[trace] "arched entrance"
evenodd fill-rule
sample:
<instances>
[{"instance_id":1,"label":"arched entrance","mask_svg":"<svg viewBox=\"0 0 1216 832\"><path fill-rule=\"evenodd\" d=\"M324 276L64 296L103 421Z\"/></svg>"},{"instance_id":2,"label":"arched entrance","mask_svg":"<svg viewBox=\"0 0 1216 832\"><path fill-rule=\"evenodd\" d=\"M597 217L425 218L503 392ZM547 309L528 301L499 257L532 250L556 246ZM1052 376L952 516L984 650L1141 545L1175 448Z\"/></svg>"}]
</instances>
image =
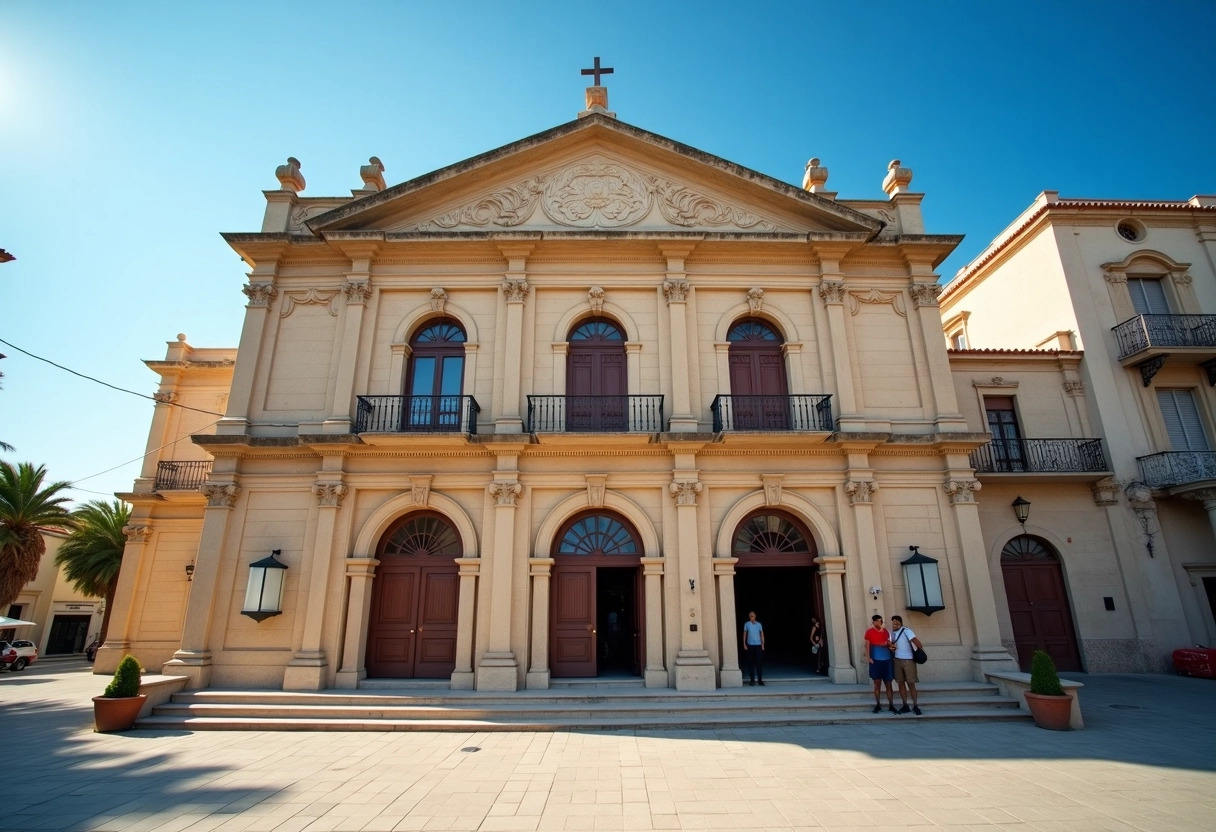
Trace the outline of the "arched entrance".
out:
<instances>
[{"instance_id":1,"label":"arched entrance","mask_svg":"<svg viewBox=\"0 0 1216 832\"><path fill-rule=\"evenodd\" d=\"M1051 656L1059 670L1082 671L1062 568L1058 556L1044 540L1028 535L1021 535L1011 539L1001 551L1001 565L1019 666L1024 672L1030 669L1032 655L1035 650L1044 650Z\"/></svg>"},{"instance_id":2,"label":"arched entrance","mask_svg":"<svg viewBox=\"0 0 1216 832\"><path fill-rule=\"evenodd\" d=\"M644 664L644 587L640 559L643 549L638 534L627 521L613 514L601 511L581 514L565 524L559 532L553 549L554 565L552 575L550 634L551 673L553 677L592 677L602 675L640 675Z\"/></svg>"},{"instance_id":3,"label":"arched entrance","mask_svg":"<svg viewBox=\"0 0 1216 832\"><path fill-rule=\"evenodd\" d=\"M739 559L735 569L736 621L740 629L734 636L737 641L741 638L741 628L750 611L755 611L765 630L765 654L766 674L779 676L783 673L804 674L816 669L820 657L811 655L809 639L813 617L824 622L818 570L813 566L816 553L813 539L804 525L792 516L769 509L763 509L748 516L740 523L733 538L732 555ZM829 639L825 630L824 635L825 650ZM828 658L825 654L822 665L829 666Z\"/></svg>"},{"instance_id":4,"label":"arched entrance","mask_svg":"<svg viewBox=\"0 0 1216 832\"><path fill-rule=\"evenodd\" d=\"M375 573L368 633L366 668L369 677L408 678L449 678L455 668L458 607L458 567L453 560L462 556L462 545L458 534L445 517L433 512L408 514L390 527L381 540L375 557L380 561Z\"/></svg>"},{"instance_id":5,"label":"arched entrance","mask_svg":"<svg viewBox=\"0 0 1216 832\"><path fill-rule=\"evenodd\" d=\"M607 318L595 317L584 321L570 334L567 370L567 431L622 431L626 429L627 400L627 385L625 339L619 327Z\"/></svg>"},{"instance_id":6,"label":"arched entrance","mask_svg":"<svg viewBox=\"0 0 1216 832\"><path fill-rule=\"evenodd\" d=\"M733 326L727 336L729 344L729 366L733 428L739 430L788 430L790 426L789 398L781 336L765 321L754 318L745 318Z\"/></svg>"}]
</instances>

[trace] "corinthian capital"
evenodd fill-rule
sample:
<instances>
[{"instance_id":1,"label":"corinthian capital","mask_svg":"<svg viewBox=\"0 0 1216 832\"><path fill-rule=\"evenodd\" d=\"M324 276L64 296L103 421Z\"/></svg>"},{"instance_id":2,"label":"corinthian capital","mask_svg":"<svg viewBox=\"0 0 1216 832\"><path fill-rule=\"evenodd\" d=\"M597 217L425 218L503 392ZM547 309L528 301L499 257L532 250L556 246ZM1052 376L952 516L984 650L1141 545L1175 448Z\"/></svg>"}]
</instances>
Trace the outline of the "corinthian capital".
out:
<instances>
[{"instance_id":1,"label":"corinthian capital","mask_svg":"<svg viewBox=\"0 0 1216 832\"><path fill-rule=\"evenodd\" d=\"M879 488L877 482L866 480L851 480L845 483L844 490L849 496L851 505L864 504L868 504L872 502L874 494Z\"/></svg>"},{"instance_id":2,"label":"corinthian capital","mask_svg":"<svg viewBox=\"0 0 1216 832\"><path fill-rule=\"evenodd\" d=\"M153 392L153 398L157 403L166 404L170 404L174 402L178 399L178 394L175 392Z\"/></svg>"},{"instance_id":3,"label":"corinthian capital","mask_svg":"<svg viewBox=\"0 0 1216 832\"><path fill-rule=\"evenodd\" d=\"M365 303L371 295L371 286L369 281L348 281L344 287L344 292L347 303L361 305Z\"/></svg>"},{"instance_id":4,"label":"corinthian capital","mask_svg":"<svg viewBox=\"0 0 1216 832\"><path fill-rule=\"evenodd\" d=\"M685 303L690 284L687 280L680 279L678 280L668 280L664 281L662 288L668 303Z\"/></svg>"},{"instance_id":5,"label":"corinthian capital","mask_svg":"<svg viewBox=\"0 0 1216 832\"><path fill-rule=\"evenodd\" d=\"M505 279L502 284L502 290L508 303L524 303L530 287L526 280L514 279Z\"/></svg>"},{"instance_id":6,"label":"corinthian capital","mask_svg":"<svg viewBox=\"0 0 1216 832\"><path fill-rule=\"evenodd\" d=\"M949 497L952 504L975 503L975 493L981 489L981 483L977 480L949 480L944 483L944 489Z\"/></svg>"},{"instance_id":7,"label":"corinthian capital","mask_svg":"<svg viewBox=\"0 0 1216 832\"><path fill-rule=\"evenodd\" d=\"M221 507L230 508L234 505L242 490L240 486L234 483L227 484L211 483L205 483L202 487L201 491L208 501L208 507Z\"/></svg>"},{"instance_id":8,"label":"corinthian capital","mask_svg":"<svg viewBox=\"0 0 1216 832\"><path fill-rule=\"evenodd\" d=\"M124 526L121 531L130 543L146 543L150 538L152 530L151 526L134 524Z\"/></svg>"},{"instance_id":9,"label":"corinthian capital","mask_svg":"<svg viewBox=\"0 0 1216 832\"><path fill-rule=\"evenodd\" d=\"M828 280L824 280L820 282L818 289L819 296L825 304L842 304L845 296L845 285L843 281Z\"/></svg>"},{"instance_id":10,"label":"corinthian capital","mask_svg":"<svg viewBox=\"0 0 1216 832\"><path fill-rule=\"evenodd\" d=\"M522 494L523 488L521 483L517 481L494 481L488 487L488 491L491 496L494 497L498 506L516 506L518 497Z\"/></svg>"},{"instance_id":11,"label":"corinthian capital","mask_svg":"<svg viewBox=\"0 0 1216 832\"><path fill-rule=\"evenodd\" d=\"M341 505L342 498L345 496L348 490L347 486L341 483L327 482L319 482L314 484L312 491L318 497L318 506L331 506L336 507Z\"/></svg>"},{"instance_id":12,"label":"corinthian capital","mask_svg":"<svg viewBox=\"0 0 1216 832\"><path fill-rule=\"evenodd\" d=\"M669 486L669 490L674 499L677 506L695 506L697 502L697 495L702 492L703 487L702 482L693 480L695 481L673 481Z\"/></svg>"},{"instance_id":13,"label":"corinthian capital","mask_svg":"<svg viewBox=\"0 0 1216 832\"><path fill-rule=\"evenodd\" d=\"M910 291L914 305L917 307L924 307L926 306L935 307L939 306L938 297L943 289L939 284L933 283L915 283L910 286Z\"/></svg>"},{"instance_id":14,"label":"corinthian capital","mask_svg":"<svg viewBox=\"0 0 1216 832\"><path fill-rule=\"evenodd\" d=\"M241 288L249 300L248 307L269 307L271 302L277 294L277 290L273 283L267 282L260 283L250 283Z\"/></svg>"}]
</instances>

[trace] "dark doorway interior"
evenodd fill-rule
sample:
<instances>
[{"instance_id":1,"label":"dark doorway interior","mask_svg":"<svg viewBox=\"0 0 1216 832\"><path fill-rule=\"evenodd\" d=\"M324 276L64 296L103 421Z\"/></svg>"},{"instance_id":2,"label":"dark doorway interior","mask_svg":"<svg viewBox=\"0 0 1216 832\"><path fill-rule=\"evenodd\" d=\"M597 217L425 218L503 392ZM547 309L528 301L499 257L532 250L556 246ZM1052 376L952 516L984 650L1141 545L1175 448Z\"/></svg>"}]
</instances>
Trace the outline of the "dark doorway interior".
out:
<instances>
[{"instance_id":1,"label":"dark doorway interior","mask_svg":"<svg viewBox=\"0 0 1216 832\"><path fill-rule=\"evenodd\" d=\"M598 676L641 675L639 614L637 598L638 567L601 567L596 570L596 603L598 640L597 649Z\"/></svg>"},{"instance_id":2,"label":"dark doorway interior","mask_svg":"<svg viewBox=\"0 0 1216 832\"><path fill-rule=\"evenodd\" d=\"M92 617L88 615L55 615L48 638L46 650L46 655L59 655L83 652L86 642L89 627Z\"/></svg>"},{"instance_id":3,"label":"dark doorway interior","mask_svg":"<svg viewBox=\"0 0 1216 832\"><path fill-rule=\"evenodd\" d=\"M742 626L750 611L755 611L765 633L765 674L770 676L814 674L809 638L813 616L817 615L817 600L814 588L814 566L776 567L737 567L735 576L736 614L735 643L741 644Z\"/></svg>"}]
</instances>

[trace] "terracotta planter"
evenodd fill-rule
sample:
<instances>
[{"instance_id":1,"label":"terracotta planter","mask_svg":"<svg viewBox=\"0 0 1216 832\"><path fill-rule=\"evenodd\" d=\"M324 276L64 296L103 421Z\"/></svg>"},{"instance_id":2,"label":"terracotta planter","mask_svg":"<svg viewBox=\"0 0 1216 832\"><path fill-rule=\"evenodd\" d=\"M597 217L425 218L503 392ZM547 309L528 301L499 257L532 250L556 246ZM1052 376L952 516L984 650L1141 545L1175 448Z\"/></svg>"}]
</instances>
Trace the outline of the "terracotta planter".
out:
<instances>
[{"instance_id":1,"label":"terracotta planter","mask_svg":"<svg viewBox=\"0 0 1216 832\"><path fill-rule=\"evenodd\" d=\"M93 697L95 721L95 731L100 732L116 732L129 730L133 725L141 710L147 698L146 694L140 694L134 697Z\"/></svg>"},{"instance_id":2,"label":"terracotta planter","mask_svg":"<svg viewBox=\"0 0 1216 832\"><path fill-rule=\"evenodd\" d=\"M1026 692L1024 696L1028 707L1037 726L1049 730L1069 730L1070 726L1073 697L1067 695L1061 696L1050 696Z\"/></svg>"}]
</instances>

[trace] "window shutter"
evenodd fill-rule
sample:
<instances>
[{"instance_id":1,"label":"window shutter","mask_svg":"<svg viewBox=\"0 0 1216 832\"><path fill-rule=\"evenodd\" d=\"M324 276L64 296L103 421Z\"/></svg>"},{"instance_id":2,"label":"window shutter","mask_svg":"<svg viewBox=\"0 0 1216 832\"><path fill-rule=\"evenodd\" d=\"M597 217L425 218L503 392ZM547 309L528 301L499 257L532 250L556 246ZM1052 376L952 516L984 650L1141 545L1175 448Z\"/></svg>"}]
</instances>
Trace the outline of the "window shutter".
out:
<instances>
[{"instance_id":1,"label":"window shutter","mask_svg":"<svg viewBox=\"0 0 1216 832\"><path fill-rule=\"evenodd\" d=\"M1209 449L1201 418L1191 390L1158 390L1157 395L1172 451L1196 450L1205 451Z\"/></svg>"},{"instance_id":2,"label":"window shutter","mask_svg":"<svg viewBox=\"0 0 1216 832\"><path fill-rule=\"evenodd\" d=\"M1162 281L1158 279L1129 278L1127 284L1135 311L1138 315L1157 314L1170 314L1171 312L1165 293Z\"/></svg>"}]
</instances>

